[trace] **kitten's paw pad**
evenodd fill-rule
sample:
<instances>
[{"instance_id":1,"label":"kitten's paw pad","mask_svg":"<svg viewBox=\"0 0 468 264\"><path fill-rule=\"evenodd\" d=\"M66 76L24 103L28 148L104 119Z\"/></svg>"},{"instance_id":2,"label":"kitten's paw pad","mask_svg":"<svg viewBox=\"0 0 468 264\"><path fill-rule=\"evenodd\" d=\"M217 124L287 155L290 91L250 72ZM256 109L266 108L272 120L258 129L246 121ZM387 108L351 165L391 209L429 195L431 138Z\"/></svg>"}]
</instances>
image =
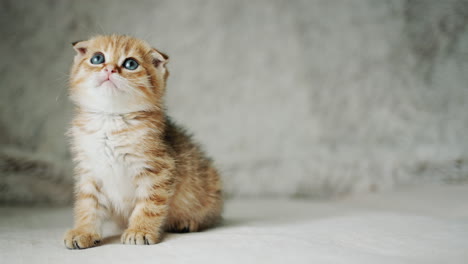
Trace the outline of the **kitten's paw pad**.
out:
<instances>
[{"instance_id":1,"label":"kitten's paw pad","mask_svg":"<svg viewBox=\"0 0 468 264\"><path fill-rule=\"evenodd\" d=\"M121 242L124 244L139 245L149 245L158 243L160 239L159 240L159 235L155 233L151 233L144 231L133 229L128 229L122 234L121 238Z\"/></svg>"},{"instance_id":2,"label":"kitten's paw pad","mask_svg":"<svg viewBox=\"0 0 468 264\"><path fill-rule=\"evenodd\" d=\"M101 240L101 236L99 234L85 231L78 229L74 229L70 230L65 234L64 241L65 246L69 249L83 249L96 246L100 244Z\"/></svg>"}]
</instances>

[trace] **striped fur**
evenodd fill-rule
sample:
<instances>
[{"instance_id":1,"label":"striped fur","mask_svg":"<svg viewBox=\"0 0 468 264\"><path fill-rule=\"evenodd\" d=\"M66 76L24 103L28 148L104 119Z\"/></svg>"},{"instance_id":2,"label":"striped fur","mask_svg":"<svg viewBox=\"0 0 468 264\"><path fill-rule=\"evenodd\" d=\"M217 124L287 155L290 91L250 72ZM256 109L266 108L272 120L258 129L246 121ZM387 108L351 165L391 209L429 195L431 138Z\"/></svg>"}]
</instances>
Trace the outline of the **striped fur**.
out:
<instances>
[{"instance_id":1,"label":"striped fur","mask_svg":"<svg viewBox=\"0 0 468 264\"><path fill-rule=\"evenodd\" d=\"M74 47L77 52L71 72L70 97L76 105L76 113L69 131L75 163L76 182L75 187L75 227L64 235L66 248L88 248L99 244L102 235L101 227L104 220L111 218L126 228L121 238L123 244L153 244L160 241L165 230L179 232L198 231L213 225L220 219L222 207L222 195L220 179L212 163L184 130L173 123L164 113L163 98L168 72L166 68L168 57L143 41L126 36L111 36L99 36L86 41L75 43ZM130 57L136 59L140 66L134 70L128 70L122 67L123 60ZM97 51L105 55L105 63L96 65L90 63L90 59ZM109 75L105 72L108 66L116 71Z\"/></svg>"}]
</instances>

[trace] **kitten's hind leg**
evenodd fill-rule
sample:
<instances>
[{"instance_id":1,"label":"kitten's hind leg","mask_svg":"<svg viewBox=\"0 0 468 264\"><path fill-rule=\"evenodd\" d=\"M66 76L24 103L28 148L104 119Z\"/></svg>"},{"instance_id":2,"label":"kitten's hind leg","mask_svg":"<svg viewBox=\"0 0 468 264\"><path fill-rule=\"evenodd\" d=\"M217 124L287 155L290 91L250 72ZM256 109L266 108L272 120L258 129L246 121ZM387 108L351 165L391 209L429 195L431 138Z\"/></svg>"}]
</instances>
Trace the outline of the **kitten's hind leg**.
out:
<instances>
[{"instance_id":1,"label":"kitten's hind leg","mask_svg":"<svg viewBox=\"0 0 468 264\"><path fill-rule=\"evenodd\" d=\"M198 232L214 226L221 221L222 201L219 197L211 200L206 206L201 208L197 208L177 207L177 203L173 203L168 219L165 230L169 232L176 233Z\"/></svg>"},{"instance_id":2,"label":"kitten's hind leg","mask_svg":"<svg viewBox=\"0 0 468 264\"><path fill-rule=\"evenodd\" d=\"M168 228L168 232L177 233L181 233L196 232L199 230L199 226L197 222L193 220L188 220L184 221L180 221L173 223L170 224L172 225Z\"/></svg>"}]
</instances>

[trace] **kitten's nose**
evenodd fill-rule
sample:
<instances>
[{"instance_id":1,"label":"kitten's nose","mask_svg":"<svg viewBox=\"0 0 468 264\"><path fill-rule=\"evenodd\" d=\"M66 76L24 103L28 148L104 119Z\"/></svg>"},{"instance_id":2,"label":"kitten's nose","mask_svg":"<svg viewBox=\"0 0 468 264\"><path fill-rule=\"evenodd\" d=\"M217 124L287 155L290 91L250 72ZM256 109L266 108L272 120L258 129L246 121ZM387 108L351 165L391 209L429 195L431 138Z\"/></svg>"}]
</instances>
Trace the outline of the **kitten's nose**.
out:
<instances>
[{"instance_id":1,"label":"kitten's nose","mask_svg":"<svg viewBox=\"0 0 468 264\"><path fill-rule=\"evenodd\" d=\"M108 65L106 66L105 67L105 71L109 74L117 72L116 68L112 65Z\"/></svg>"}]
</instances>

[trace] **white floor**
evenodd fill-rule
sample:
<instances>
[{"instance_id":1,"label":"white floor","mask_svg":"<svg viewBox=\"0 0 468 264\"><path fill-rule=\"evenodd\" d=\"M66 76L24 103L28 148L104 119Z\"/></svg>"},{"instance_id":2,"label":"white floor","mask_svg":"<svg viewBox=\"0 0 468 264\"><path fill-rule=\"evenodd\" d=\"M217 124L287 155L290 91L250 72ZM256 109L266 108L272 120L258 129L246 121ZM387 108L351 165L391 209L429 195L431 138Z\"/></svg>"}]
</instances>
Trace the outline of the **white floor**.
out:
<instances>
[{"instance_id":1,"label":"white floor","mask_svg":"<svg viewBox=\"0 0 468 264\"><path fill-rule=\"evenodd\" d=\"M243 200L229 201L226 206L224 224L218 228L198 233L167 235L161 244L149 246L128 246L119 244L117 234L112 227L107 227L103 246L84 250L67 250L63 245L62 234L72 223L72 212L70 208L49 209L9 208L0 208L0 263L102 263L106 264L123 263L267 263L442 263L468 263L468 185L456 186L427 186L391 193L365 195L333 201L279 200Z\"/></svg>"}]
</instances>

